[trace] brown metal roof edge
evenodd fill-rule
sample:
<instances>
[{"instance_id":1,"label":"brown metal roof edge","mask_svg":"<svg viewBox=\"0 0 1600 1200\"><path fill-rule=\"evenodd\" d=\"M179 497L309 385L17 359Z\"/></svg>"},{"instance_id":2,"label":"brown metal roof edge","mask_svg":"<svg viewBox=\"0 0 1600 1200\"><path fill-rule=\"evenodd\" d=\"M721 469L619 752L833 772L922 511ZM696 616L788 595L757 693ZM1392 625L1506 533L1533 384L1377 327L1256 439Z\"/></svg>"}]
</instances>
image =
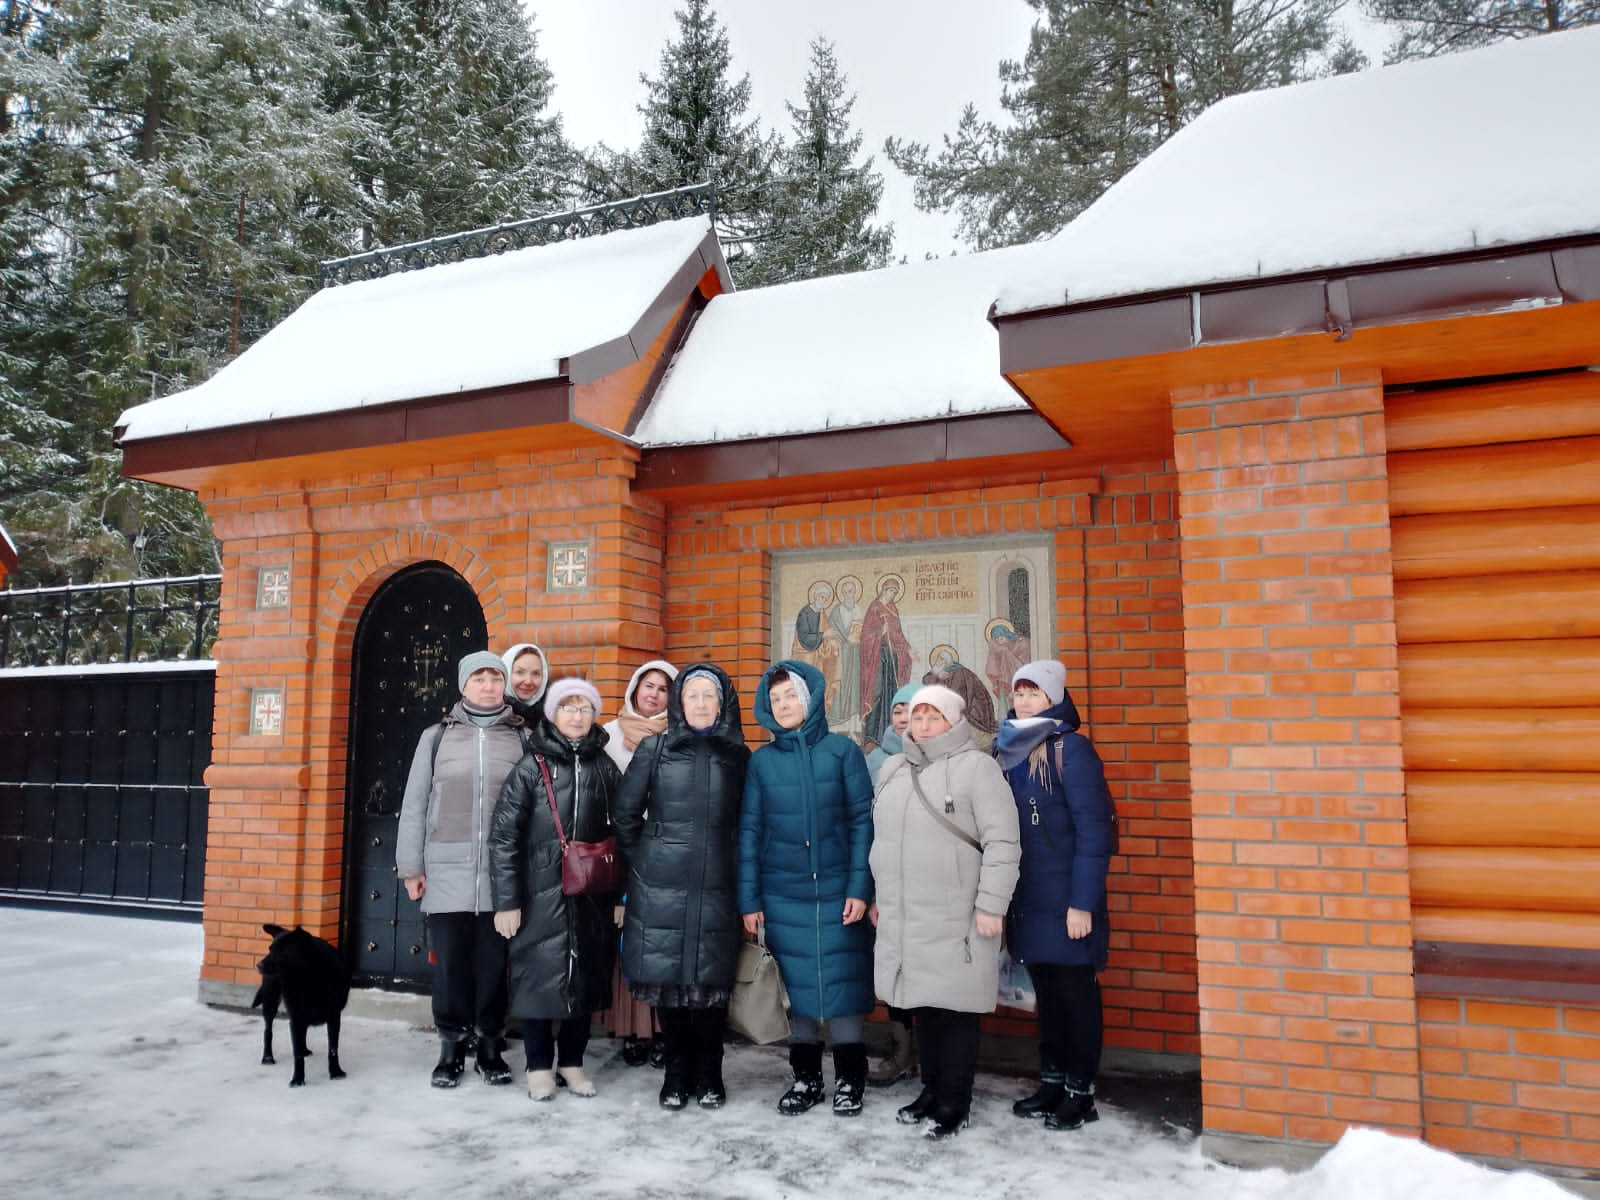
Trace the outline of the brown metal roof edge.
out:
<instances>
[{"instance_id":1,"label":"brown metal roof edge","mask_svg":"<svg viewBox=\"0 0 1600 1200\"><path fill-rule=\"evenodd\" d=\"M1174 352L1209 345L1324 332L1342 340L1361 327L1505 310L1518 304L1535 305L1600 301L1600 234L1349 268L1138 294L1001 315L992 303L987 317L1001 333L1001 368L1004 373Z\"/></svg>"},{"instance_id":2,"label":"brown metal roof edge","mask_svg":"<svg viewBox=\"0 0 1600 1200\"><path fill-rule=\"evenodd\" d=\"M563 359L562 372L575 385L585 384L633 364L642 357L689 297L698 294L697 284L707 270L715 269L726 291L733 288L714 230L709 230L701 242L677 269L627 333Z\"/></svg>"},{"instance_id":3,"label":"brown metal roof edge","mask_svg":"<svg viewBox=\"0 0 1600 1200\"><path fill-rule=\"evenodd\" d=\"M16 545L4 527L0 525L0 566L3 566L8 573L14 573L19 567L19 555Z\"/></svg>"},{"instance_id":4,"label":"brown metal roof edge","mask_svg":"<svg viewBox=\"0 0 1600 1200\"><path fill-rule=\"evenodd\" d=\"M634 406L623 425L623 433L631 439L658 390L676 354L684 344L697 321L710 302L697 287L682 306L669 339L654 363Z\"/></svg>"},{"instance_id":5,"label":"brown metal roof edge","mask_svg":"<svg viewBox=\"0 0 1600 1200\"><path fill-rule=\"evenodd\" d=\"M844 473L1071 449L1071 443L1032 409L949 417L902 424L644 450L635 481L636 491L659 491Z\"/></svg>"},{"instance_id":6,"label":"brown metal roof edge","mask_svg":"<svg viewBox=\"0 0 1600 1200\"><path fill-rule=\"evenodd\" d=\"M1600 1002L1600 951L1578 949L1491 944L1420 941L1413 946L1415 988L1420 995L1491 995L1505 998L1587 1002Z\"/></svg>"},{"instance_id":7,"label":"brown metal roof edge","mask_svg":"<svg viewBox=\"0 0 1600 1200\"><path fill-rule=\"evenodd\" d=\"M570 382L564 378L550 380L419 398L372 406L135 440L121 445L124 475L138 477L155 473L248 463L436 439L452 436L572 422Z\"/></svg>"}]
</instances>

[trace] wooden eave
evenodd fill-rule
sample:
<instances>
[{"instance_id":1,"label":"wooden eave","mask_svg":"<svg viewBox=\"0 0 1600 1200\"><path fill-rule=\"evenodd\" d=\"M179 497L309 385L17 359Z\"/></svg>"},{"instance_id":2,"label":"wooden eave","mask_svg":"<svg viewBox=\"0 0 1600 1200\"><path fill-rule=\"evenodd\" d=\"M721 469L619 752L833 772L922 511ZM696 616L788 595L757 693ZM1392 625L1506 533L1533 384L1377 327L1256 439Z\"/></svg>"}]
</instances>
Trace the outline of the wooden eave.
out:
<instances>
[{"instance_id":1,"label":"wooden eave","mask_svg":"<svg viewBox=\"0 0 1600 1200\"><path fill-rule=\"evenodd\" d=\"M1289 375L1359 366L1379 369L1386 384L1549 369L1600 362L1600 235L1467 254L1146 295L989 317L999 330L1001 373L1050 420L1078 443L1089 442L1080 429L1120 406L1167 396L1174 388L1267 375Z\"/></svg>"},{"instance_id":2,"label":"wooden eave","mask_svg":"<svg viewBox=\"0 0 1600 1200\"><path fill-rule=\"evenodd\" d=\"M1015 475L1033 470L1056 470L1084 465L1072 445L1031 409L873 427L644 450L633 488L674 504L769 499L835 490L918 487L943 477L966 479Z\"/></svg>"},{"instance_id":3,"label":"wooden eave","mask_svg":"<svg viewBox=\"0 0 1600 1200\"><path fill-rule=\"evenodd\" d=\"M557 378L404 400L377 405L122 442L122 429L116 430L125 475L195 491L207 486L237 486L345 475L442 461L490 458L517 451L626 444L623 432L634 427L663 375L666 362L709 297L732 285L719 246L709 231L628 333L562 360Z\"/></svg>"}]
</instances>

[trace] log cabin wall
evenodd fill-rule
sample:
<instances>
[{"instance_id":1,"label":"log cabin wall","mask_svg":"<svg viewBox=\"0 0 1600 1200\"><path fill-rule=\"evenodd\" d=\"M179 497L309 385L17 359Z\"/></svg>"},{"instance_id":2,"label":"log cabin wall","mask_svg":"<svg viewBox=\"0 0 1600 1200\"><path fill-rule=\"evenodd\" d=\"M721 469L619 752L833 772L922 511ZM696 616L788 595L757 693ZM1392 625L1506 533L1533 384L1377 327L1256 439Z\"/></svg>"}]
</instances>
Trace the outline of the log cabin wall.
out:
<instances>
[{"instance_id":1,"label":"log cabin wall","mask_svg":"<svg viewBox=\"0 0 1600 1200\"><path fill-rule=\"evenodd\" d=\"M1600 962L1600 587L1600 374L1578 371L1393 393L1386 400L1402 713L1426 1136L1438 1144L1488 1155L1583 1168L1600 1167Z\"/></svg>"},{"instance_id":2,"label":"log cabin wall","mask_svg":"<svg viewBox=\"0 0 1600 1200\"><path fill-rule=\"evenodd\" d=\"M1126 1065L1190 1065L1199 1049L1187 747L1174 476L1170 462L1109 467L1091 477L1037 471L1008 478L959 476L948 467L922 484L892 488L872 483L870 474L823 492L774 500L670 505L666 518L665 653L679 665L709 657L734 676L744 706L746 735L755 746L766 736L750 715L752 694L771 658L773 556L785 553L884 548L1044 533L1054 542L1054 647L1035 646L1035 653L1060 656L1091 736L1104 761L1122 821L1121 854L1113 859L1110 879L1111 959L1103 977L1108 1058ZM1004 1009L984 1021L988 1032L1034 1040L1033 1016Z\"/></svg>"}]
</instances>

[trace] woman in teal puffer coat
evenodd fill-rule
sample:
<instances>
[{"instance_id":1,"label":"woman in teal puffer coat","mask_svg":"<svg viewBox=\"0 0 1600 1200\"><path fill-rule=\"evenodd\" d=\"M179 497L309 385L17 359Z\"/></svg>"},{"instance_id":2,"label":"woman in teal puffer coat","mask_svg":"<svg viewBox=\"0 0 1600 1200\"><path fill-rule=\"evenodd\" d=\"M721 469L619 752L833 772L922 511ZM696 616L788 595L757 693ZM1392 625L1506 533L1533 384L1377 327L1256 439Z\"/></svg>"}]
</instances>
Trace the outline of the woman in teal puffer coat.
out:
<instances>
[{"instance_id":1,"label":"woman in teal puffer coat","mask_svg":"<svg viewBox=\"0 0 1600 1200\"><path fill-rule=\"evenodd\" d=\"M867 1064L863 1020L873 1007L873 931L864 919L872 893L868 859L872 835L872 783L863 754L854 742L827 729L824 676L811 665L787 659L767 670L754 701L756 719L775 735L772 743L756 751L747 769L740 820L738 896L747 934L765 925L766 943L778 961L791 1005L790 1061L795 1079L778 1103L780 1114L795 1115L810 1110L823 1096L821 1022L828 1020L834 1048L835 1115L856 1115L861 1111Z\"/></svg>"}]
</instances>

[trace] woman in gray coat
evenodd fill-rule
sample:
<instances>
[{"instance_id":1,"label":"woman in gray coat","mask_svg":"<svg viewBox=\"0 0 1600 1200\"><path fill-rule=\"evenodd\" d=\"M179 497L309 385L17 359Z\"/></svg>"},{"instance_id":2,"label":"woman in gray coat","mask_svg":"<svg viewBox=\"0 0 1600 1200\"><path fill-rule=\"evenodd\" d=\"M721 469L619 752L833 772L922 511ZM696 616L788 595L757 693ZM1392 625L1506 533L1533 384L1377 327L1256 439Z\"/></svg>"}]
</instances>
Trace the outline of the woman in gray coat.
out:
<instances>
[{"instance_id":1,"label":"woman in gray coat","mask_svg":"<svg viewBox=\"0 0 1600 1200\"><path fill-rule=\"evenodd\" d=\"M435 964L432 979L432 1014L441 1042L441 1056L430 1077L434 1087L456 1087L464 1070L466 1047L476 1029L476 1068L490 1084L509 1084L512 1075L501 1054L508 1001L506 941L495 932L487 849L493 813L504 783L523 754L523 720L514 713L505 696L505 667L500 657L481 650L462 658L457 676L462 697L442 722L424 731L414 755L402 803L396 846L396 870L411 900L421 902Z\"/></svg>"},{"instance_id":2,"label":"woman in gray coat","mask_svg":"<svg viewBox=\"0 0 1600 1200\"><path fill-rule=\"evenodd\" d=\"M891 1006L912 1011L924 1087L919 1097L896 1114L902 1124L918 1124L931 1117L927 1137L950 1138L967 1123L977 1063L980 1015L996 1008L1000 933L1017 879L1020 854L1017 812L1008 785L996 763L980 749L975 733L964 717L964 700L950 688L930 684L911 698L911 720L902 753L886 761L880 773L873 812L874 834L870 860L876 894L875 984L878 995Z\"/></svg>"}]
</instances>

